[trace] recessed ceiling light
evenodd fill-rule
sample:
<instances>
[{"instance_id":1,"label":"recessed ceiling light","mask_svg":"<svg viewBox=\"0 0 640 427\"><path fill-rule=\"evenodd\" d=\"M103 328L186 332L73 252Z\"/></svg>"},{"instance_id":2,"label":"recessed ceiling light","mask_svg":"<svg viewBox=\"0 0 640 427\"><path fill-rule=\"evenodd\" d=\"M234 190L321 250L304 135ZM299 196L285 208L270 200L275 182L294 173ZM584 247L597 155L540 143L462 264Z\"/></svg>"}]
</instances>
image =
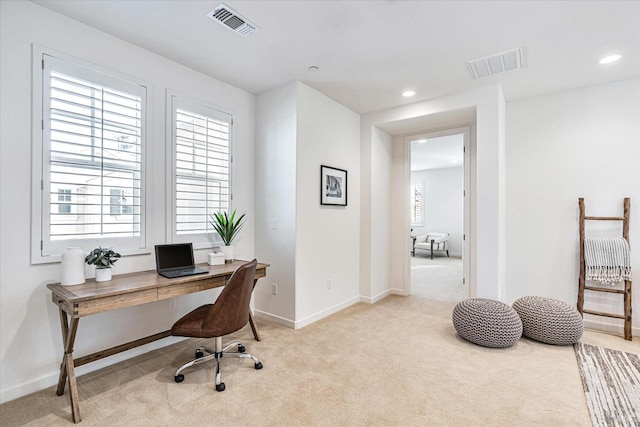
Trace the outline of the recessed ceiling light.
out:
<instances>
[{"instance_id":1,"label":"recessed ceiling light","mask_svg":"<svg viewBox=\"0 0 640 427\"><path fill-rule=\"evenodd\" d=\"M406 90L408 91L404 91L402 94L403 97L411 97L415 95L416 93L417 92L410 90Z\"/></svg>"},{"instance_id":2,"label":"recessed ceiling light","mask_svg":"<svg viewBox=\"0 0 640 427\"><path fill-rule=\"evenodd\" d=\"M599 63L602 64L606 64L614 62L620 59L622 55L618 54L613 54L615 55L610 55L603 58L599 60Z\"/></svg>"},{"instance_id":3,"label":"recessed ceiling light","mask_svg":"<svg viewBox=\"0 0 640 427\"><path fill-rule=\"evenodd\" d=\"M319 71L319 67L314 65L315 66L310 66L308 67L308 71L314 72Z\"/></svg>"}]
</instances>

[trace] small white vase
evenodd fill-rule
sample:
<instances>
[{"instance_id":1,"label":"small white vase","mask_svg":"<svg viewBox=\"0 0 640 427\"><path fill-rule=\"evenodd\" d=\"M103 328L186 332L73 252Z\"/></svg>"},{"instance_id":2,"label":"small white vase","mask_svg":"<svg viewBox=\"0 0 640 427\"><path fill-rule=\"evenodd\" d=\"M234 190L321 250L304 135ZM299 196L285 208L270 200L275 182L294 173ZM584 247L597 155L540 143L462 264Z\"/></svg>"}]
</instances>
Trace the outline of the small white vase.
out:
<instances>
[{"instance_id":1,"label":"small white vase","mask_svg":"<svg viewBox=\"0 0 640 427\"><path fill-rule=\"evenodd\" d=\"M233 261L234 257L234 248L233 244L228 246L219 246L219 250L224 254L225 261Z\"/></svg>"},{"instance_id":2,"label":"small white vase","mask_svg":"<svg viewBox=\"0 0 640 427\"><path fill-rule=\"evenodd\" d=\"M96 282L110 281L112 278L112 268L108 267L110 268L96 268L95 273L95 278Z\"/></svg>"},{"instance_id":3,"label":"small white vase","mask_svg":"<svg viewBox=\"0 0 640 427\"><path fill-rule=\"evenodd\" d=\"M61 277L60 282L63 286L81 284L85 282L85 270L84 266L85 254L81 248L77 247L68 247L61 253Z\"/></svg>"}]
</instances>

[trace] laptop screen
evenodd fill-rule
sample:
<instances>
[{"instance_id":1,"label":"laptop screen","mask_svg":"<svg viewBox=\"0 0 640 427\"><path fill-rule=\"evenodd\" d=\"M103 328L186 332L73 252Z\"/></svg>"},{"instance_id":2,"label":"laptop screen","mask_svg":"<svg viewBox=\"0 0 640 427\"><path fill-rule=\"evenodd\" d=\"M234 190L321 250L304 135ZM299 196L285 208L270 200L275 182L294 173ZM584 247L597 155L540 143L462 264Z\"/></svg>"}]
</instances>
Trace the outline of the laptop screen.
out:
<instances>
[{"instance_id":1,"label":"laptop screen","mask_svg":"<svg viewBox=\"0 0 640 427\"><path fill-rule=\"evenodd\" d=\"M173 244L157 245L155 246L156 254L156 260L157 270L161 270L184 267L189 267L194 265L194 260L192 243L185 243L183 244Z\"/></svg>"}]
</instances>

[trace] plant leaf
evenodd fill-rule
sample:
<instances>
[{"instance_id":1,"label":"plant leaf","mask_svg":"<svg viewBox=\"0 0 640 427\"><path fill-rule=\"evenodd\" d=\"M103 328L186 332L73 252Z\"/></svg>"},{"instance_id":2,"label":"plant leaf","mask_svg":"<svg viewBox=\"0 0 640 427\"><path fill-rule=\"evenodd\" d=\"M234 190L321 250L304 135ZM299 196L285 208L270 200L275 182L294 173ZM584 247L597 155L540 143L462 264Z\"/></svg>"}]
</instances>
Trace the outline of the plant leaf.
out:
<instances>
[{"instance_id":1,"label":"plant leaf","mask_svg":"<svg viewBox=\"0 0 640 427\"><path fill-rule=\"evenodd\" d=\"M211 219L210 223L222 240L225 245L230 245L243 225L244 225L243 220L246 214L244 213L236 219L237 212L235 209L230 215L225 211L219 211L210 215Z\"/></svg>"}]
</instances>

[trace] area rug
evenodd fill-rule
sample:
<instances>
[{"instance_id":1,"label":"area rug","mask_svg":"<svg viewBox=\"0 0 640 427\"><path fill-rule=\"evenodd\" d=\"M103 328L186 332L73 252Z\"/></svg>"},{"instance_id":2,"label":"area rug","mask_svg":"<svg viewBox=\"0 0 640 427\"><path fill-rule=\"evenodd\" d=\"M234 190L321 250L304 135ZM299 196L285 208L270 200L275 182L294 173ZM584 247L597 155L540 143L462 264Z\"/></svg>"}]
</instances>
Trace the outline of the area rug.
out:
<instances>
[{"instance_id":1,"label":"area rug","mask_svg":"<svg viewBox=\"0 0 640 427\"><path fill-rule=\"evenodd\" d=\"M574 348L580 371L584 391L592 422L594 427L608 426L633 427L640 426L640 355L580 343L575 343Z\"/></svg>"}]
</instances>

